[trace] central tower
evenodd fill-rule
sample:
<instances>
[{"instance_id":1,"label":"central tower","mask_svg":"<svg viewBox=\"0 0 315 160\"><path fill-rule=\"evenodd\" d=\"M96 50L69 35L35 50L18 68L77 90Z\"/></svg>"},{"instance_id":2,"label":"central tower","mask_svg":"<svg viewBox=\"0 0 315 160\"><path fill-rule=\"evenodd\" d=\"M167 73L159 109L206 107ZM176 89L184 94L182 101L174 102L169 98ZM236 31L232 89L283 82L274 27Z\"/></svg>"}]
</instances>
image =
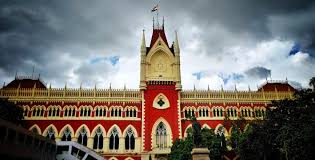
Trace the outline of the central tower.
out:
<instances>
[{"instance_id":1,"label":"central tower","mask_svg":"<svg viewBox=\"0 0 315 160\"><path fill-rule=\"evenodd\" d=\"M169 46L165 33L164 26L164 21L162 26L157 25L153 25L153 30L150 45L146 46L144 30L142 35L141 48L140 87L143 99L142 104L142 151L148 155L153 155L157 157L170 153L170 149L174 140L181 137L181 130L180 103L179 98L182 87L181 85L180 62L180 52L177 34L175 31L175 39L171 46Z\"/></svg>"},{"instance_id":2,"label":"central tower","mask_svg":"<svg viewBox=\"0 0 315 160\"><path fill-rule=\"evenodd\" d=\"M145 90L147 86L147 82L172 82L176 84L176 90L181 90L182 86L181 86L180 63L180 52L177 34L175 31L175 40L170 47L169 47L165 33L164 28L164 22L161 27L159 26L153 26L153 31L151 39L150 45L151 46L147 47L145 41L145 37L144 30L142 35L141 52L141 56L140 79L140 89Z\"/></svg>"}]
</instances>

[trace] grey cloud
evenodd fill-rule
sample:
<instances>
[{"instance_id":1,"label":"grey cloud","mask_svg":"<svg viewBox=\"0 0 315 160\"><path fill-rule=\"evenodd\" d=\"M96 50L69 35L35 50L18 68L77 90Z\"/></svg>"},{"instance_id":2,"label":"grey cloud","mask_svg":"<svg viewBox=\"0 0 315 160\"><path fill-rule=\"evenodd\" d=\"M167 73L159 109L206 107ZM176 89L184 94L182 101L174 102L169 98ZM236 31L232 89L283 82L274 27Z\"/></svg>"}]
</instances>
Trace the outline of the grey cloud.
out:
<instances>
[{"instance_id":1,"label":"grey cloud","mask_svg":"<svg viewBox=\"0 0 315 160\"><path fill-rule=\"evenodd\" d=\"M47 81L68 81L71 74L88 81L95 81L94 77L84 76L86 72L83 60L90 58L90 54L110 54L124 56L138 56L140 40L141 29L148 29L147 37L150 37L151 27L151 17L155 15L149 12L155 1L126 1L121 0L113 1L96 0L92 1L78 0L30 0L26 1L16 0L0 0L0 68L6 77L13 77L16 70L22 73L28 73L34 65ZM228 54L224 49L230 46L253 46L262 41L277 37L302 43L302 48L311 53L314 49L314 31L315 25L312 21L314 14L314 2L310 0L297 1L293 0L266 0L262 1L244 0L235 1L225 0L199 0L192 2L188 0L175 0L170 2L160 1L160 15L165 15L168 39L171 43L173 30L178 29L181 41L184 45L190 43L185 38L188 31L181 26L198 26L200 32L192 38L200 40L203 48L200 52L204 51L219 59L224 54ZM105 65L101 68L95 68L94 72L106 75L110 72L110 66ZM67 60L63 55L68 54Z\"/></svg>"},{"instance_id":2,"label":"grey cloud","mask_svg":"<svg viewBox=\"0 0 315 160\"><path fill-rule=\"evenodd\" d=\"M246 75L251 78L256 78L261 79L265 78L270 77L271 73L271 70L263 67L257 66L258 67L254 67L247 70L245 72Z\"/></svg>"}]
</instances>

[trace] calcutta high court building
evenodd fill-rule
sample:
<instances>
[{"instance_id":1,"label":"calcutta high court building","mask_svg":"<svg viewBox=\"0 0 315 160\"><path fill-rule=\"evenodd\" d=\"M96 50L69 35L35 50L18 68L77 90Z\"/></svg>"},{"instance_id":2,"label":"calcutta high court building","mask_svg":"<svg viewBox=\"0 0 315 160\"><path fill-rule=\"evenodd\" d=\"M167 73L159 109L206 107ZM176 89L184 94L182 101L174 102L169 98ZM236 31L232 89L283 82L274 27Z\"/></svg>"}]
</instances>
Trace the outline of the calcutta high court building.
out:
<instances>
[{"instance_id":1,"label":"calcutta high court building","mask_svg":"<svg viewBox=\"0 0 315 160\"><path fill-rule=\"evenodd\" d=\"M175 140L185 138L187 129L191 127L191 122L186 120L186 117L194 115L202 127L213 129L215 133L222 132L228 137L232 127L222 125L226 116L232 121L240 117L250 120L256 118L263 118L267 105L273 100L292 98L295 89L285 81L267 81L256 90L240 91L236 90L211 90L207 88L203 90L183 90L181 83L180 51L179 40L176 33L173 43L169 44L165 32L164 25L154 25L149 47L146 45L145 36L143 31L140 49L140 82L134 82L140 84L138 89L114 89L110 87L105 89L95 88L90 89L82 88L54 88L45 85L39 77L26 77L16 76L15 79L0 89L0 98L6 98L20 106L24 109L24 118L27 128L33 132L58 141L74 141L93 150L107 159L118 160L163 159L170 153L172 144Z\"/></svg>"}]
</instances>

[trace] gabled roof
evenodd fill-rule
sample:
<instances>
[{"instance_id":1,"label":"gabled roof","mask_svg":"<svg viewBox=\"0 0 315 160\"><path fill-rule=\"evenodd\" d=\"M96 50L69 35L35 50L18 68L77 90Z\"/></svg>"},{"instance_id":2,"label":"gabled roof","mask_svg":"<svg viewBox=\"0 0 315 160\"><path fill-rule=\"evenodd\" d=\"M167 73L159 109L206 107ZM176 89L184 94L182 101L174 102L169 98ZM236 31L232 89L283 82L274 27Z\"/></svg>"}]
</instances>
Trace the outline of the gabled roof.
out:
<instances>
[{"instance_id":1,"label":"gabled roof","mask_svg":"<svg viewBox=\"0 0 315 160\"><path fill-rule=\"evenodd\" d=\"M277 91L282 92L289 91L293 92L297 90L291 86L287 81L271 81L269 80L265 82L262 86L258 88L258 91L273 92L277 90Z\"/></svg>"},{"instance_id":2,"label":"gabled roof","mask_svg":"<svg viewBox=\"0 0 315 160\"><path fill-rule=\"evenodd\" d=\"M160 28L153 28L153 31L150 44L150 48L152 47L159 37L159 35L168 46L168 44L167 39L165 34L164 27Z\"/></svg>"},{"instance_id":3,"label":"gabled roof","mask_svg":"<svg viewBox=\"0 0 315 160\"><path fill-rule=\"evenodd\" d=\"M3 87L6 88L18 88L20 85L20 88L33 88L36 83L36 88L47 88L43 82L39 79L35 79L27 78L19 79L17 78L15 79L5 86Z\"/></svg>"}]
</instances>

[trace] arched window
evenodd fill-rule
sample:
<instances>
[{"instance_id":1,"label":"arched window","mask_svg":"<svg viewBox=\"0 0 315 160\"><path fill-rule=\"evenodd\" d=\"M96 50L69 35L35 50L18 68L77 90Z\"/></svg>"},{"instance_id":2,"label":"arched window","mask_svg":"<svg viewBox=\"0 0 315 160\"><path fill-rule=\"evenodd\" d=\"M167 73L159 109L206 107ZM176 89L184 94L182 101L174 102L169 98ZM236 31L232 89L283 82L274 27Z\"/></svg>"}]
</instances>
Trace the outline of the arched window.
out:
<instances>
[{"instance_id":1,"label":"arched window","mask_svg":"<svg viewBox=\"0 0 315 160\"><path fill-rule=\"evenodd\" d=\"M103 135L102 135L103 133L100 127L99 126L96 130L94 138L93 149L102 149L103 147Z\"/></svg>"},{"instance_id":2,"label":"arched window","mask_svg":"<svg viewBox=\"0 0 315 160\"><path fill-rule=\"evenodd\" d=\"M82 127L82 128L79 132L78 143L83 144L81 145L87 146L87 132L85 128L86 127Z\"/></svg>"},{"instance_id":3,"label":"arched window","mask_svg":"<svg viewBox=\"0 0 315 160\"><path fill-rule=\"evenodd\" d=\"M135 139L133 130L130 128L132 127L128 128L125 139L125 149L128 150L134 150L135 148Z\"/></svg>"},{"instance_id":4,"label":"arched window","mask_svg":"<svg viewBox=\"0 0 315 160\"><path fill-rule=\"evenodd\" d=\"M47 136L46 137L51 139L54 140L55 140L55 132L53 128L51 127L50 127L47 132Z\"/></svg>"},{"instance_id":5,"label":"arched window","mask_svg":"<svg viewBox=\"0 0 315 160\"><path fill-rule=\"evenodd\" d=\"M216 117L217 116L216 113L216 109L213 109L213 116Z\"/></svg>"},{"instance_id":6,"label":"arched window","mask_svg":"<svg viewBox=\"0 0 315 160\"><path fill-rule=\"evenodd\" d=\"M133 111L133 117L135 117L136 119L137 115L137 110L135 108Z\"/></svg>"},{"instance_id":7,"label":"arched window","mask_svg":"<svg viewBox=\"0 0 315 160\"><path fill-rule=\"evenodd\" d=\"M66 127L66 128L63 133L62 140L63 141L71 141L71 132L69 128L70 127Z\"/></svg>"},{"instance_id":8,"label":"arched window","mask_svg":"<svg viewBox=\"0 0 315 160\"><path fill-rule=\"evenodd\" d=\"M119 146L119 141L118 132L116 128L115 128L111 131L110 138L109 149L114 150L112 149L118 150Z\"/></svg>"},{"instance_id":9,"label":"arched window","mask_svg":"<svg viewBox=\"0 0 315 160\"><path fill-rule=\"evenodd\" d=\"M129 117L129 109L127 109L126 112L126 117Z\"/></svg>"},{"instance_id":10,"label":"arched window","mask_svg":"<svg viewBox=\"0 0 315 160\"><path fill-rule=\"evenodd\" d=\"M37 128L35 127L33 127L31 131L36 134L39 134L39 132Z\"/></svg>"},{"instance_id":11,"label":"arched window","mask_svg":"<svg viewBox=\"0 0 315 160\"><path fill-rule=\"evenodd\" d=\"M167 146L167 133L166 128L163 122L160 122L157 127L156 132L156 143L158 148L166 148Z\"/></svg>"},{"instance_id":12,"label":"arched window","mask_svg":"<svg viewBox=\"0 0 315 160\"><path fill-rule=\"evenodd\" d=\"M29 111L27 107L24 107L24 116L28 116L28 111Z\"/></svg>"}]
</instances>

